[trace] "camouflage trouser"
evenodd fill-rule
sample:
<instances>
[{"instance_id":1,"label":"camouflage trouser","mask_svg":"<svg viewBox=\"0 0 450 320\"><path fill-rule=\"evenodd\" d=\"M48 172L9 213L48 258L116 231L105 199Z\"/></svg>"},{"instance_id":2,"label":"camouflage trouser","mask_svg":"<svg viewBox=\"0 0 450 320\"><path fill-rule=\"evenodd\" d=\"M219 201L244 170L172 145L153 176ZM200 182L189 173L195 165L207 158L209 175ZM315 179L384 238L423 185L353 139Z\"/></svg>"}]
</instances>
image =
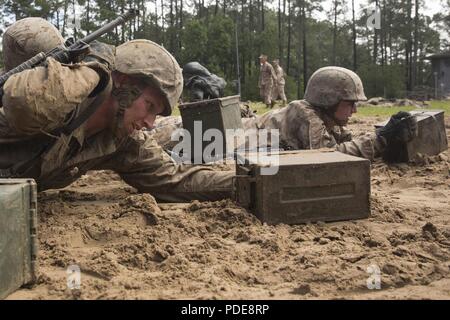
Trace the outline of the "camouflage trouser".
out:
<instances>
[{"instance_id":1,"label":"camouflage trouser","mask_svg":"<svg viewBox=\"0 0 450 320\"><path fill-rule=\"evenodd\" d=\"M287 100L285 93L284 87L286 87L283 85L278 85L273 87L272 98L273 100L277 100L279 97L282 101L286 102Z\"/></svg>"},{"instance_id":2,"label":"camouflage trouser","mask_svg":"<svg viewBox=\"0 0 450 320\"><path fill-rule=\"evenodd\" d=\"M270 83L269 85L261 85L260 90L260 95L263 101L266 105L270 105L272 102L272 93L273 87Z\"/></svg>"}]
</instances>

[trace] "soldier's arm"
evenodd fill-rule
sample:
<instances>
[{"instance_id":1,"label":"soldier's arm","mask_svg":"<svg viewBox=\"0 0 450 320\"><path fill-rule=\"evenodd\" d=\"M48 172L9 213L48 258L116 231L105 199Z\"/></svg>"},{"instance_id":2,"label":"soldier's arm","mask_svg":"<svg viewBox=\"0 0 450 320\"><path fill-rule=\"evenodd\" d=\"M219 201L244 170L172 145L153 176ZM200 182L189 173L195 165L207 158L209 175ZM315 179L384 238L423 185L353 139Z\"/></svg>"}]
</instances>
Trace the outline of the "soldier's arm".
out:
<instances>
[{"instance_id":1,"label":"soldier's arm","mask_svg":"<svg viewBox=\"0 0 450 320\"><path fill-rule=\"evenodd\" d=\"M4 85L3 105L6 119L11 127L15 130L17 134L26 135L31 135L42 132L50 132L60 126L64 121L67 115L79 104L87 98L97 85L100 79L97 72L86 66L80 65L63 65L50 57L47 67L39 67L21 72L10 77Z\"/></svg>"},{"instance_id":2,"label":"soldier's arm","mask_svg":"<svg viewBox=\"0 0 450 320\"><path fill-rule=\"evenodd\" d=\"M281 79L282 81L286 81L286 77L287 75L284 70L283 68L281 74Z\"/></svg>"},{"instance_id":3,"label":"soldier's arm","mask_svg":"<svg viewBox=\"0 0 450 320\"><path fill-rule=\"evenodd\" d=\"M277 80L277 75L273 67L273 66L270 65L270 67L271 75L274 81L276 82Z\"/></svg>"},{"instance_id":4,"label":"soldier's arm","mask_svg":"<svg viewBox=\"0 0 450 320\"><path fill-rule=\"evenodd\" d=\"M351 155L365 158L373 161L375 158L380 156L383 148L376 138L375 134L368 134L351 139L353 140L338 143L333 135L328 132L323 122L315 119L309 123L308 141L309 139L310 149L327 148L334 148L338 151Z\"/></svg>"},{"instance_id":5,"label":"soldier's arm","mask_svg":"<svg viewBox=\"0 0 450 320\"><path fill-rule=\"evenodd\" d=\"M135 133L111 160L105 169L111 169L117 172L125 182L143 192L150 193L160 201L175 202L182 202L195 199L199 200L210 201L218 200L231 197L232 187L232 180L234 176L234 171L220 171L214 170L209 166L176 164L173 160L157 143L148 132L139 131Z\"/></svg>"},{"instance_id":6,"label":"soldier's arm","mask_svg":"<svg viewBox=\"0 0 450 320\"><path fill-rule=\"evenodd\" d=\"M372 161L381 155L384 147L382 145L376 138L375 134L367 134L362 136L354 138L350 141L344 142L336 145L336 149L341 152L344 153L368 159Z\"/></svg>"}]
</instances>

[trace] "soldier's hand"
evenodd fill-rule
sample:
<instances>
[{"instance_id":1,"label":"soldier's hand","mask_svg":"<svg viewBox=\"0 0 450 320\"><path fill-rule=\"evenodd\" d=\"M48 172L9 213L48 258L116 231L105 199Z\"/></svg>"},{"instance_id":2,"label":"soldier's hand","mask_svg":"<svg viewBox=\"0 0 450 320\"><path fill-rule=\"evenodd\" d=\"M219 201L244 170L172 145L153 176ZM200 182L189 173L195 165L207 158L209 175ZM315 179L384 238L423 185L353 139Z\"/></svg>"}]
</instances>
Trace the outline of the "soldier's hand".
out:
<instances>
[{"instance_id":1,"label":"soldier's hand","mask_svg":"<svg viewBox=\"0 0 450 320\"><path fill-rule=\"evenodd\" d=\"M398 143L405 143L410 141L417 136L417 118L409 113L404 111L401 111L396 114L392 116L387 124L383 127L376 130L377 135L386 145L390 145Z\"/></svg>"},{"instance_id":2,"label":"soldier's hand","mask_svg":"<svg viewBox=\"0 0 450 320\"><path fill-rule=\"evenodd\" d=\"M105 66L108 70L112 70L114 65L115 55L115 47L98 41L93 41L90 45L90 50L86 57L84 58L83 62L98 62Z\"/></svg>"}]
</instances>

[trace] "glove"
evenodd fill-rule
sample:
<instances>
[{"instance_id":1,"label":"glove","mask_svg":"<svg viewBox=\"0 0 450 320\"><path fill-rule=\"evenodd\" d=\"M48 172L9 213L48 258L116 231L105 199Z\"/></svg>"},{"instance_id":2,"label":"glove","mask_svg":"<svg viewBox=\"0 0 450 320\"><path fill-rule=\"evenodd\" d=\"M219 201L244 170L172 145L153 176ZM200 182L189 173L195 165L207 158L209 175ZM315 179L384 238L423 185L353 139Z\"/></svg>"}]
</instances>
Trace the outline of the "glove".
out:
<instances>
[{"instance_id":1,"label":"glove","mask_svg":"<svg viewBox=\"0 0 450 320\"><path fill-rule=\"evenodd\" d=\"M115 47L95 40L89 46L89 52L83 60L83 61L87 63L92 62L96 62L100 63L105 66L108 70L112 70L114 65L115 57Z\"/></svg>"},{"instance_id":2,"label":"glove","mask_svg":"<svg viewBox=\"0 0 450 320\"><path fill-rule=\"evenodd\" d=\"M352 139L352 132L345 127L341 126L340 129L340 134L336 137L335 135L335 138L338 144L341 143L349 141L353 140Z\"/></svg>"},{"instance_id":3,"label":"glove","mask_svg":"<svg viewBox=\"0 0 450 320\"><path fill-rule=\"evenodd\" d=\"M417 136L417 121L416 117L405 111L401 111L396 114L392 116L387 124L383 127L376 130L377 137L382 141L385 146L401 143L406 143L410 141Z\"/></svg>"}]
</instances>

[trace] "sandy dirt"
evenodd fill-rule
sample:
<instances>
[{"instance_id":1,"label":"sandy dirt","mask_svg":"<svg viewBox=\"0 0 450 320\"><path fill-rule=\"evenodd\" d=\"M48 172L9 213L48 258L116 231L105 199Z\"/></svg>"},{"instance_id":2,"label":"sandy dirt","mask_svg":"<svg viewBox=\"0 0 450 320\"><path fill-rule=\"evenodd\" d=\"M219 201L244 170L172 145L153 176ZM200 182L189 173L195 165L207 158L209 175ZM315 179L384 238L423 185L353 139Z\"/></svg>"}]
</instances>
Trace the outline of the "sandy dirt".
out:
<instances>
[{"instance_id":1,"label":"sandy dirt","mask_svg":"<svg viewBox=\"0 0 450 320\"><path fill-rule=\"evenodd\" d=\"M450 299L450 190L449 151L438 156L426 158L416 164L387 165L380 161L372 164L371 218L364 220L334 223L321 223L293 226L284 225L270 226L261 223L252 215L229 200L210 203L193 202L189 204L157 204L150 194L138 194L111 172L92 172L64 190L45 191L39 195L39 271L38 284L29 289L22 289L12 294L8 299L277 299ZM80 290L68 290L66 268L73 263L82 269ZM350 127L356 134L373 129L372 125L382 119L367 118L353 120ZM370 267L379 268L381 276L381 290L369 290L366 282L374 276L367 272ZM450 129L450 118L446 127Z\"/></svg>"}]
</instances>

